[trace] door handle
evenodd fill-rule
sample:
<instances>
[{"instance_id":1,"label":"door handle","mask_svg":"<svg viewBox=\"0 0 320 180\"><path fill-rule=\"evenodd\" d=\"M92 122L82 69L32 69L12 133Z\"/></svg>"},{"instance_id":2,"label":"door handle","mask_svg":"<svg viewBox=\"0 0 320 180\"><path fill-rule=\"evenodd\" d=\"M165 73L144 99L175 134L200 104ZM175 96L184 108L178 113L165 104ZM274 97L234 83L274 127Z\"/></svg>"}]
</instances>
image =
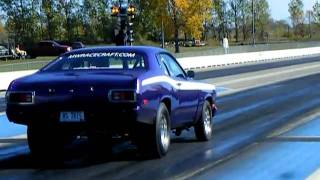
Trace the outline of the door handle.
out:
<instances>
[{"instance_id":1,"label":"door handle","mask_svg":"<svg viewBox=\"0 0 320 180\"><path fill-rule=\"evenodd\" d=\"M182 84L181 83L177 83L177 86L181 86Z\"/></svg>"}]
</instances>

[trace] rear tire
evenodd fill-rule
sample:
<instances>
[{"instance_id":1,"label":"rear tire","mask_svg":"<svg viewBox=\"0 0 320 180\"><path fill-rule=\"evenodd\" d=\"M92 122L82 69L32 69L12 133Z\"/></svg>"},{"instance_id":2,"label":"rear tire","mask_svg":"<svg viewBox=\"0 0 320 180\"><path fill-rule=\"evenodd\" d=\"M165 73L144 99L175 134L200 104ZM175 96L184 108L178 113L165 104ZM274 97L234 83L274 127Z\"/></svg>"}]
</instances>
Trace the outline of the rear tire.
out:
<instances>
[{"instance_id":1,"label":"rear tire","mask_svg":"<svg viewBox=\"0 0 320 180\"><path fill-rule=\"evenodd\" d=\"M52 166L53 165L59 165L63 163L63 156L64 144L62 139L61 136L58 131L54 131L53 129L45 127L35 126L28 126L27 135L28 139L28 143L31 155L33 159L37 164L44 165Z\"/></svg>"},{"instance_id":2,"label":"rear tire","mask_svg":"<svg viewBox=\"0 0 320 180\"><path fill-rule=\"evenodd\" d=\"M213 130L212 123L212 113L211 104L207 101L205 101L205 102L202 109L202 113L199 120L198 121L194 126L196 138L201 141L207 141L211 139L212 135L212 128Z\"/></svg>"},{"instance_id":3,"label":"rear tire","mask_svg":"<svg viewBox=\"0 0 320 180\"><path fill-rule=\"evenodd\" d=\"M165 156L169 149L170 143L170 115L166 106L164 103L161 103L158 108L155 123L153 126L143 125L137 128L138 130L138 135L136 140L138 148L144 156L152 158L160 158L164 156ZM141 127L144 126L146 127Z\"/></svg>"},{"instance_id":4,"label":"rear tire","mask_svg":"<svg viewBox=\"0 0 320 180\"><path fill-rule=\"evenodd\" d=\"M88 133L89 152L89 156L92 161L96 162L103 161L109 159L112 155L112 139L111 135L97 132L93 131L95 130L90 130Z\"/></svg>"}]
</instances>

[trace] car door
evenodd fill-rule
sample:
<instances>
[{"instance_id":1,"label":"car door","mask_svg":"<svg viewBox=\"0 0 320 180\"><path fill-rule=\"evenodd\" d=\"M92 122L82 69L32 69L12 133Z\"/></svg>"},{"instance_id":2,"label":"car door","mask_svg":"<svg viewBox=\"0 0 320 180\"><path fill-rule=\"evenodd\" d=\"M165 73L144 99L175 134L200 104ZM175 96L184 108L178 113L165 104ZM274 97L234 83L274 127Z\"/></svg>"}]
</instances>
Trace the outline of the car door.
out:
<instances>
[{"instance_id":1,"label":"car door","mask_svg":"<svg viewBox=\"0 0 320 180\"><path fill-rule=\"evenodd\" d=\"M177 62L174 57L168 54L164 53L159 55L164 59L164 62L168 69L170 74L170 76L175 82L175 84L173 84L177 94L179 105L175 111L172 113L173 117L177 119L178 123L185 124L183 123L193 122L193 121L195 115L198 102L198 92L195 87L191 85L193 84L189 82L185 72Z\"/></svg>"}]
</instances>

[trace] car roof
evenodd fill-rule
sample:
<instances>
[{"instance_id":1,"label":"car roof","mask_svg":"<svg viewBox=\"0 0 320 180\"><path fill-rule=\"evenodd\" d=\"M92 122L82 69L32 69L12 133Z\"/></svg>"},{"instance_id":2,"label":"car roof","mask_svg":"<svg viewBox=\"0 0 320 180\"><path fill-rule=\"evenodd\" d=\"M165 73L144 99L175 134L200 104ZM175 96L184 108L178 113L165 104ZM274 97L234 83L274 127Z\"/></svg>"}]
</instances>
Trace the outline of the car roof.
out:
<instances>
[{"instance_id":1,"label":"car roof","mask_svg":"<svg viewBox=\"0 0 320 180\"><path fill-rule=\"evenodd\" d=\"M156 53L165 51L165 50L160 48L149 46L100 46L98 47L93 47L85 48L74 50L68 53L69 54L86 53L94 52L111 51L123 51L127 52L131 51L138 52L143 52L147 54L150 53Z\"/></svg>"},{"instance_id":2,"label":"car roof","mask_svg":"<svg viewBox=\"0 0 320 180\"><path fill-rule=\"evenodd\" d=\"M39 41L42 42L56 42L52 40L41 40L43 41Z\"/></svg>"},{"instance_id":3,"label":"car roof","mask_svg":"<svg viewBox=\"0 0 320 180\"><path fill-rule=\"evenodd\" d=\"M158 61L154 61L156 53L157 54L167 52L166 50L157 47L147 46L101 46L98 47L94 47L86 48L76 49L64 54L63 56L67 56L75 54L89 53L104 52L117 52L115 51L124 52L133 52L142 54L146 56L148 62L149 68L152 68L156 66L157 62Z\"/></svg>"}]
</instances>

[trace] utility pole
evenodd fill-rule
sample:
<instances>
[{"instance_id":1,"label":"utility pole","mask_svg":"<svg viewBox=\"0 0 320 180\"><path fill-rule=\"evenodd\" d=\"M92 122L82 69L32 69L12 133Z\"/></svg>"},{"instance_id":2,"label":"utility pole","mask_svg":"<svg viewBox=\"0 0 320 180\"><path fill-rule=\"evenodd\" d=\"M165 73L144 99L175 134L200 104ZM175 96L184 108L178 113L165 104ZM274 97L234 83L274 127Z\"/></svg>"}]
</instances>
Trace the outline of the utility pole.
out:
<instances>
[{"instance_id":1,"label":"utility pole","mask_svg":"<svg viewBox=\"0 0 320 180\"><path fill-rule=\"evenodd\" d=\"M163 18L161 20L161 46L164 50L165 46L164 33L164 29Z\"/></svg>"},{"instance_id":2,"label":"utility pole","mask_svg":"<svg viewBox=\"0 0 320 180\"><path fill-rule=\"evenodd\" d=\"M171 14L173 15L174 31L174 39L175 53L180 53L179 44L179 28L177 15L178 11L176 7L176 2L173 0L168 0L168 9L170 13Z\"/></svg>"},{"instance_id":3,"label":"utility pole","mask_svg":"<svg viewBox=\"0 0 320 180\"><path fill-rule=\"evenodd\" d=\"M252 44L254 47L256 43L255 36L255 7L254 0L252 0Z\"/></svg>"},{"instance_id":4,"label":"utility pole","mask_svg":"<svg viewBox=\"0 0 320 180\"><path fill-rule=\"evenodd\" d=\"M308 15L308 25L309 35L309 39L313 38L312 37L311 26L311 19L312 11L307 11Z\"/></svg>"}]
</instances>

